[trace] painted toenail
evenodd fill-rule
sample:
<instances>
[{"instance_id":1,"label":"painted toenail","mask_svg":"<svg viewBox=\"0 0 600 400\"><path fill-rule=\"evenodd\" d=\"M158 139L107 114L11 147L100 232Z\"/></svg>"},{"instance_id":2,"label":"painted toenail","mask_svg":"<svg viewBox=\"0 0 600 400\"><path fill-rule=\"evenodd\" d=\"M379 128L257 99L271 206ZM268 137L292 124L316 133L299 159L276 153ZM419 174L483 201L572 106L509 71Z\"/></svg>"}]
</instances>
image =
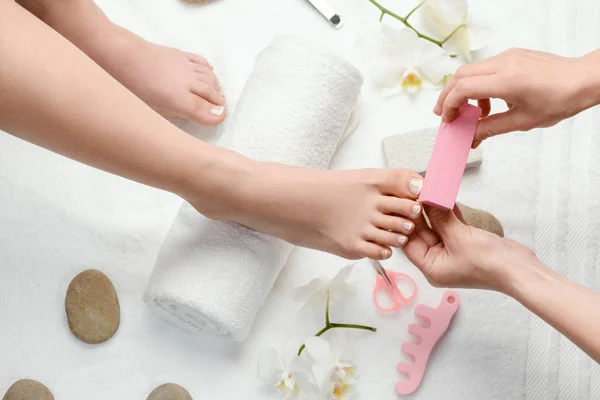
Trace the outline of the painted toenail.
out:
<instances>
[{"instance_id":1,"label":"painted toenail","mask_svg":"<svg viewBox=\"0 0 600 400\"><path fill-rule=\"evenodd\" d=\"M412 229L413 225L413 224L409 222L405 222L407 223L404 223L404 229L408 232Z\"/></svg>"},{"instance_id":2,"label":"painted toenail","mask_svg":"<svg viewBox=\"0 0 600 400\"><path fill-rule=\"evenodd\" d=\"M413 214L418 215L421 211L421 206L417 204L413 206L412 209Z\"/></svg>"},{"instance_id":3,"label":"painted toenail","mask_svg":"<svg viewBox=\"0 0 600 400\"><path fill-rule=\"evenodd\" d=\"M402 245L406 242L407 239L406 236L400 235L398 238L398 242L401 246Z\"/></svg>"},{"instance_id":4,"label":"painted toenail","mask_svg":"<svg viewBox=\"0 0 600 400\"><path fill-rule=\"evenodd\" d=\"M383 249L381 252L381 256L384 260L388 258L389 256L389 251L387 249Z\"/></svg>"},{"instance_id":5,"label":"painted toenail","mask_svg":"<svg viewBox=\"0 0 600 400\"><path fill-rule=\"evenodd\" d=\"M224 110L224 107L222 106L214 106L216 107L212 107L210 111L211 115L216 116L214 117L219 117L223 114Z\"/></svg>"},{"instance_id":6,"label":"painted toenail","mask_svg":"<svg viewBox=\"0 0 600 400\"><path fill-rule=\"evenodd\" d=\"M422 186L422 179L412 178L409 183L409 190L413 195L417 195L420 193Z\"/></svg>"}]
</instances>

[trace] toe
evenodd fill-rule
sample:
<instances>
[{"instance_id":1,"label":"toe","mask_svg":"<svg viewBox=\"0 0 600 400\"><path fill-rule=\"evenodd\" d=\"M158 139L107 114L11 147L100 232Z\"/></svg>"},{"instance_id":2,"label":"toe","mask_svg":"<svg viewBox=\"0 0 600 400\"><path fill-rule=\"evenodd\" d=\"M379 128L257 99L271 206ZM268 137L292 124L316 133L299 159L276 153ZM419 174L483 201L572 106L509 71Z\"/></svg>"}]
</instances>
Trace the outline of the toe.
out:
<instances>
[{"instance_id":1,"label":"toe","mask_svg":"<svg viewBox=\"0 0 600 400\"><path fill-rule=\"evenodd\" d=\"M388 247L380 245L379 244L365 241L362 242L357 245L357 251L364 257L376 260L384 260L389 258L392 254L392 250Z\"/></svg>"},{"instance_id":2,"label":"toe","mask_svg":"<svg viewBox=\"0 0 600 400\"><path fill-rule=\"evenodd\" d=\"M386 246L400 248L404 246L408 240L407 236L386 230L373 227L373 229L368 232L365 238L366 240L377 243L383 246Z\"/></svg>"},{"instance_id":3,"label":"toe","mask_svg":"<svg viewBox=\"0 0 600 400\"><path fill-rule=\"evenodd\" d=\"M195 72L197 78L199 82L202 82L208 84L217 90L220 91L220 85L217 78L215 74L211 73L197 72Z\"/></svg>"},{"instance_id":4,"label":"toe","mask_svg":"<svg viewBox=\"0 0 600 400\"><path fill-rule=\"evenodd\" d=\"M400 233L408 235L412 232L415 226L413 222L401 217L386 215L380 215L375 219L374 223L377 227L386 231L391 232Z\"/></svg>"},{"instance_id":5,"label":"toe","mask_svg":"<svg viewBox=\"0 0 600 400\"><path fill-rule=\"evenodd\" d=\"M212 85L205 82L199 81L195 81L191 86L191 92L201 98L206 100L214 105L219 106L223 106L225 102L223 96L219 91L219 90Z\"/></svg>"},{"instance_id":6,"label":"toe","mask_svg":"<svg viewBox=\"0 0 600 400\"><path fill-rule=\"evenodd\" d=\"M224 120L226 113L225 105L216 105L201 97L191 94L193 98L191 102L192 105L188 108L184 114L184 116L202 125L217 125Z\"/></svg>"},{"instance_id":7,"label":"toe","mask_svg":"<svg viewBox=\"0 0 600 400\"><path fill-rule=\"evenodd\" d=\"M212 70L212 67L205 58L199 55L192 53L186 53L187 56L189 61L195 64L203 65L208 67Z\"/></svg>"},{"instance_id":8,"label":"toe","mask_svg":"<svg viewBox=\"0 0 600 400\"><path fill-rule=\"evenodd\" d=\"M412 171L404 169L391 169L387 171L387 175L381 185L381 190L386 194L402 198L409 198L416 199L420 193L421 190L423 177Z\"/></svg>"},{"instance_id":9,"label":"toe","mask_svg":"<svg viewBox=\"0 0 600 400\"><path fill-rule=\"evenodd\" d=\"M394 215L400 215L407 218L414 219L418 218L421 214L422 209L421 204L417 202L409 199L401 198L390 196L385 196L381 198L378 209L385 214Z\"/></svg>"}]
</instances>

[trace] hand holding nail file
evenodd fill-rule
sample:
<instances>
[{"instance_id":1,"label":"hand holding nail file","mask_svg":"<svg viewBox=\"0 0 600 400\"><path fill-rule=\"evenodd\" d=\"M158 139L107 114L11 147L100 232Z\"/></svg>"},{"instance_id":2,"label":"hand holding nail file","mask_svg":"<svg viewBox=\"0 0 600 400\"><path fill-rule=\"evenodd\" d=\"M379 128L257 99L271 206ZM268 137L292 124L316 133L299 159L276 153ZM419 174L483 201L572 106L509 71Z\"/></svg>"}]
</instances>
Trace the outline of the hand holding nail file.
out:
<instances>
[{"instance_id":1,"label":"hand holding nail file","mask_svg":"<svg viewBox=\"0 0 600 400\"><path fill-rule=\"evenodd\" d=\"M482 110L477 107L467 103L460 108L458 117L452 123L441 123L428 168L423 182L423 186L419 200L421 203L444 210L450 210L454 207L460 184L466 165L469 153L476 131L477 126Z\"/></svg>"}]
</instances>

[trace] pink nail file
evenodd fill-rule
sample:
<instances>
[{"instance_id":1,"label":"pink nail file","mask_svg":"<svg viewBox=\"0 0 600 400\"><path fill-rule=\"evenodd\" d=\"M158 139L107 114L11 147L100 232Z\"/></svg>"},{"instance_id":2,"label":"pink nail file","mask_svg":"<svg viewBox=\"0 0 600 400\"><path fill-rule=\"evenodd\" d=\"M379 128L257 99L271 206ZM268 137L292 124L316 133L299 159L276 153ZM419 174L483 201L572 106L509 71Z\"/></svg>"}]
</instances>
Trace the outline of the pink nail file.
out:
<instances>
[{"instance_id":1,"label":"pink nail file","mask_svg":"<svg viewBox=\"0 0 600 400\"><path fill-rule=\"evenodd\" d=\"M434 147L425 176L419 201L424 204L445 210L453 209L459 189L460 184L466 165L478 122L481 115L481 109L467 103L460 107L458 116L452 123L441 123Z\"/></svg>"},{"instance_id":2,"label":"pink nail file","mask_svg":"<svg viewBox=\"0 0 600 400\"><path fill-rule=\"evenodd\" d=\"M396 390L399 395L407 395L413 393L419 386L422 380L430 354L436 344L447 330L452 319L459 307L460 299L457 293L453 291L446 291L443 296L439 306L435 309L421 304L415 307L415 315L422 320L429 324L427 327L419 324L413 324L409 325L408 330L418 341L417 343L411 342L402 343L401 351L413 359L413 363L398 363L397 368L398 372L407 376L408 380L404 382L398 382L396 385Z\"/></svg>"}]
</instances>

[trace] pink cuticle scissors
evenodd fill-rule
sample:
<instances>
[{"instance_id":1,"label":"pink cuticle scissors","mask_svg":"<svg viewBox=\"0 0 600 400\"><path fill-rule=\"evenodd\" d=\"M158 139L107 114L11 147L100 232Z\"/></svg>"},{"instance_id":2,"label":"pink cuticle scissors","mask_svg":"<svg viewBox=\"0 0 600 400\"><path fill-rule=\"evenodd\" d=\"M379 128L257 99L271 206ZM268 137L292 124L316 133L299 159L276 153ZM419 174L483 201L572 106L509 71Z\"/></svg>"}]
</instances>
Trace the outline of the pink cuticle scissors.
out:
<instances>
[{"instance_id":1,"label":"pink cuticle scissors","mask_svg":"<svg viewBox=\"0 0 600 400\"><path fill-rule=\"evenodd\" d=\"M370 259L371 264L376 271L377 275L373 293L373 300L377 309L382 312L391 312L399 310L402 306L411 302L417 293L417 286L414 280L406 274L398 272L391 271L384 269L380 262L376 260ZM396 284L403 280L407 281L413 289L412 293L408 296L403 295ZM379 303L378 299L381 292L385 293L391 301L392 305L389 307L382 307Z\"/></svg>"}]
</instances>

